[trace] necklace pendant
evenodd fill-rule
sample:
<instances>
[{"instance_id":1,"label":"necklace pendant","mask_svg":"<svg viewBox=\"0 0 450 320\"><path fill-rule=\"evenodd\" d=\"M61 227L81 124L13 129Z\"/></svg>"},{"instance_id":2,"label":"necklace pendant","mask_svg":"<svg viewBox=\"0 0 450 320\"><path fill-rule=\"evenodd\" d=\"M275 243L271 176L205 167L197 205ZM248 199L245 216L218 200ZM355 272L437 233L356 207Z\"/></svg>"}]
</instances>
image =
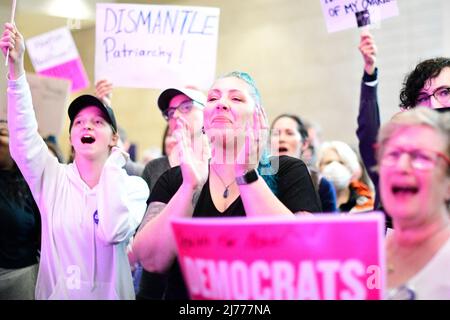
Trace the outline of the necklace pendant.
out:
<instances>
[{"instance_id":1,"label":"necklace pendant","mask_svg":"<svg viewBox=\"0 0 450 320\"><path fill-rule=\"evenodd\" d=\"M224 189L223 197L226 198L228 197L229 193L228 187L226 187L225 191Z\"/></svg>"}]
</instances>

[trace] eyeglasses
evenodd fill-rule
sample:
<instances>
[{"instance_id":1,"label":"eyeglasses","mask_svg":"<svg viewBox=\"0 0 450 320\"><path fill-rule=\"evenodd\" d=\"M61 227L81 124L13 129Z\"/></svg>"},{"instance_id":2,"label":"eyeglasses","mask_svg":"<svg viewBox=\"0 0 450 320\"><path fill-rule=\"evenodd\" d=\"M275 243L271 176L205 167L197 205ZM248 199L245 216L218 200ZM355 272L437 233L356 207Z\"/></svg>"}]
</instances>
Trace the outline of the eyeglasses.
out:
<instances>
[{"instance_id":1,"label":"eyeglasses","mask_svg":"<svg viewBox=\"0 0 450 320\"><path fill-rule=\"evenodd\" d=\"M446 107L450 107L450 87L440 87L442 88L437 88L433 93L429 95L425 93L420 93L416 100L416 105L421 105L425 103L433 96L442 106Z\"/></svg>"},{"instance_id":2,"label":"eyeglasses","mask_svg":"<svg viewBox=\"0 0 450 320\"><path fill-rule=\"evenodd\" d=\"M199 108L203 108L203 104L193 100L188 100L183 102L177 106L167 108L164 112L163 110L163 115L166 120L172 119L174 115L176 110L178 110L182 113L186 113L190 112L193 107L195 106Z\"/></svg>"},{"instance_id":3,"label":"eyeglasses","mask_svg":"<svg viewBox=\"0 0 450 320\"><path fill-rule=\"evenodd\" d=\"M450 166L450 159L444 154L440 152L430 150L416 149L411 150L397 149L394 150L389 150L382 154L380 162L381 166L390 167L395 166L398 162L400 158L404 153L408 154L410 161L412 167L418 170L428 170L433 169L438 159L441 158Z\"/></svg>"}]
</instances>

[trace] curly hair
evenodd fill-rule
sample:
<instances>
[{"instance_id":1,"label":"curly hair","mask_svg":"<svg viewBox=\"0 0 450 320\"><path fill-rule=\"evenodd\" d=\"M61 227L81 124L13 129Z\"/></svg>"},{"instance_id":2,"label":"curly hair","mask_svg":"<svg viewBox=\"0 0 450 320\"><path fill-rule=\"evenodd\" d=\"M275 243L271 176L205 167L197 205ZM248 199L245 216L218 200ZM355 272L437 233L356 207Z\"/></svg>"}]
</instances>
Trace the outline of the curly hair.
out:
<instances>
[{"instance_id":1,"label":"curly hair","mask_svg":"<svg viewBox=\"0 0 450 320\"><path fill-rule=\"evenodd\" d=\"M450 59L443 57L439 57L431 59L423 61L416 66L414 70L405 77L402 88L400 94L400 108L405 109L410 109L415 107L417 99L421 90L424 86L427 81L428 80L436 78L440 73L442 69L446 67L450 67Z\"/></svg>"}]
</instances>

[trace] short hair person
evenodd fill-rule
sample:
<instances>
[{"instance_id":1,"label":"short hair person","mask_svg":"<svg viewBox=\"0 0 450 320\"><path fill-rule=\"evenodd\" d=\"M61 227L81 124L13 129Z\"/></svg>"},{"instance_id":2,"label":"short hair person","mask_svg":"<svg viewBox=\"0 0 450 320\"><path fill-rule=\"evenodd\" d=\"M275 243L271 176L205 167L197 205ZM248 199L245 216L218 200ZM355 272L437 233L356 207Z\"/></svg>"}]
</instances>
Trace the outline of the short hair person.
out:
<instances>
[{"instance_id":1,"label":"short hair person","mask_svg":"<svg viewBox=\"0 0 450 320\"><path fill-rule=\"evenodd\" d=\"M386 242L388 273L387 284L390 291L390 298L429 299L450 299L450 278L448 274L450 267L450 213L449 209L450 197L450 113L442 114L428 108L420 107L397 114L381 128L379 135L378 153L381 197L386 211L392 218L394 230L388 234Z\"/></svg>"}]
</instances>

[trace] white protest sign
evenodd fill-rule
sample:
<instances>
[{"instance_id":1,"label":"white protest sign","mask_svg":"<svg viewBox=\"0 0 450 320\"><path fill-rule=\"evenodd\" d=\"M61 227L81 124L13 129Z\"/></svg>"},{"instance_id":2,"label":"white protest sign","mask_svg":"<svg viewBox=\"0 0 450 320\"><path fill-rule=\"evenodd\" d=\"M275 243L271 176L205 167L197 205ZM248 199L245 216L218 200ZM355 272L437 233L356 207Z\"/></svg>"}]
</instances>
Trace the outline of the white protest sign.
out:
<instances>
[{"instance_id":1,"label":"white protest sign","mask_svg":"<svg viewBox=\"0 0 450 320\"><path fill-rule=\"evenodd\" d=\"M385 19L390 17L397 16L399 12L396 0L320 0L328 32L330 33L339 31L369 24L376 24ZM357 18L358 13L364 13L369 16L364 17L364 23L358 23Z\"/></svg>"},{"instance_id":2,"label":"white protest sign","mask_svg":"<svg viewBox=\"0 0 450 320\"><path fill-rule=\"evenodd\" d=\"M153 88L161 89L169 87L191 85L204 90L210 86L215 77L217 42L220 10L218 8L127 4L112 4L98 3L96 17L96 46L95 77L96 81L105 78L110 80L116 86L122 87Z\"/></svg>"},{"instance_id":3,"label":"white protest sign","mask_svg":"<svg viewBox=\"0 0 450 320\"><path fill-rule=\"evenodd\" d=\"M37 74L70 80L72 83L72 92L76 92L89 87L89 82L86 73L74 41L69 29L64 27L59 29L54 30L29 39L26 43L30 58Z\"/></svg>"},{"instance_id":4,"label":"white protest sign","mask_svg":"<svg viewBox=\"0 0 450 320\"><path fill-rule=\"evenodd\" d=\"M68 101L70 94L70 90L71 84L69 80L46 77L27 73L27 79L30 86L35 113L38 124L39 132L43 137L50 135L58 136L61 133L67 113Z\"/></svg>"}]
</instances>

